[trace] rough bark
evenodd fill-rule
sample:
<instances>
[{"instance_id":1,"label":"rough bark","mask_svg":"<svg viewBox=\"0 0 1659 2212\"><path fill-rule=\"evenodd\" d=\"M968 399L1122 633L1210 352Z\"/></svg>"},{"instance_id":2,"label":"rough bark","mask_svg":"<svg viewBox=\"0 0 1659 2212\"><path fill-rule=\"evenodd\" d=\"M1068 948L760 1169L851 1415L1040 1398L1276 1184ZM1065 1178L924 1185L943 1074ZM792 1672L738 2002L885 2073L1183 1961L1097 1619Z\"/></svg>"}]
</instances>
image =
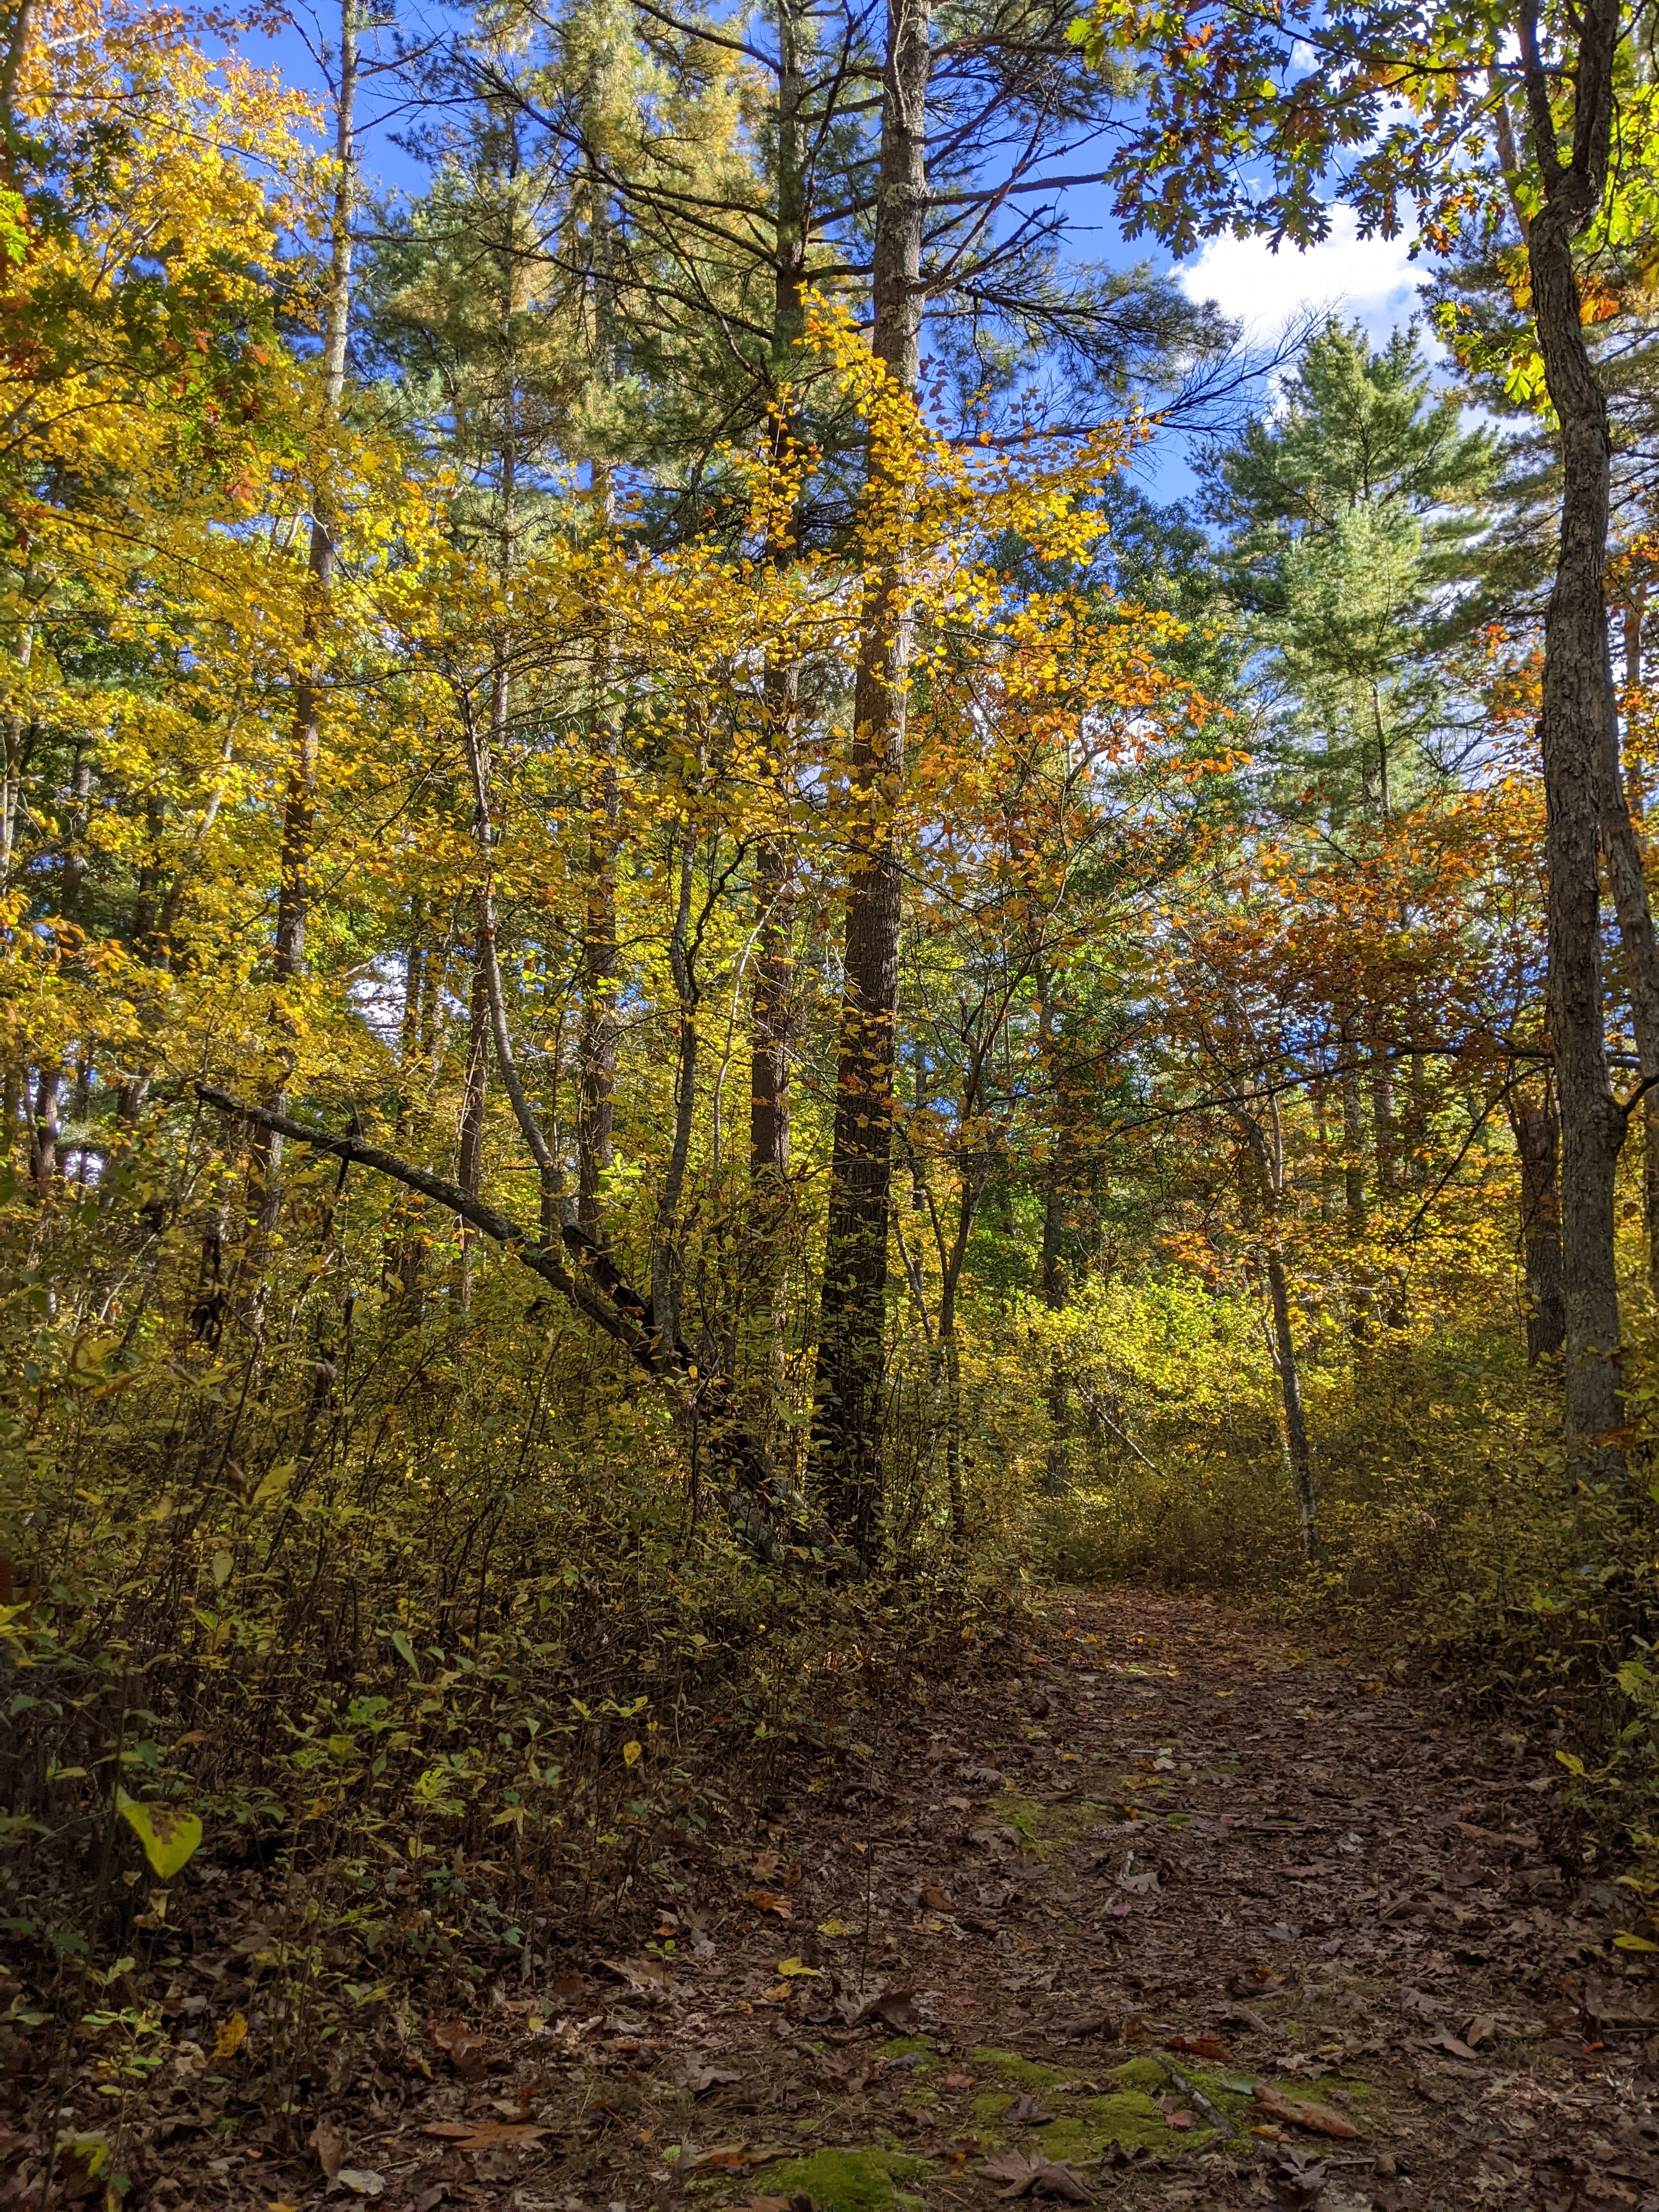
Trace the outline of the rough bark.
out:
<instances>
[{"instance_id":1,"label":"rough bark","mask_svg":"<svg viewBox=\"0 0 1659 2212\"><path fill-rule=\"evenodd\" d=\"M851 771L852 826L838 1042L836 1109L816 1385L817 1474L831 1527L864 1559L879 1544L883 1505L884 1352L901 880L892 799L902 774L910 637L902 610L901 552L888 562L866 603L856 677ZM929 0L889 0L872 286L873 349L896 388L913 391L919 370L920 271L926 201L926 108L931 64Z\"/></svg>"},{"instance_id":2,"label":"rough bark","mask_svg":"<svg viewBox=\"0 0 1659 2212\"><path fill-rule=\"evenodd\" d=\"M456 1157L458 1185L471 1196L476 1196L481 1188L489 1049L489 1017L483 902L480 898L469 997L469 1021L462 1101L458 1129ZM459 1287L462 1308L470 1303L474 1239L465 1214L459 1218L460 1248Z\"/></svg>"},{"instance_id":3,"label":"rough bark","mask_svg":"<svg viewBox=\"0 0 1659 2212\"><path fill-rule=\"evenodd\" d=\"M1614 1252L1614 1177L1625 1121L1612 1095L1605 1054L1598 868L1599 787L1613 706L1604 591L1611 451L1606 401L1584 341L1572 245L1595 216L1605 191L1613 110L1613 69L1620 34L1618 0L1590 0L1578 16L1571 155L1564 161L1556 131L1556 92L1538 48L1536 6L1529 0L1518 23L1533 152L1545 196L1529 226L1527 243L1534 325L1559 430L1562 477L1558 564L1546 618L1540 729L1547 814L1548 1011L1559 1119L1567 1441L1601 1473L1619 1472L1620 1326Z\"/></svg>"},{"instance_id":4,"label":"rough bark","mask_svg":"<svg viewBox=\"0 0 1659 2212\"><path fill-rule=\"evenodd\" d=\"M787 823L763 842L757 859L755 891L758 932L751 1012L751 1085L750 1163L751 1180L762 1188L762 1204L769 1218L774 1209L765 1201L787 1173L790 1136L790 1054L793 987L794 881ZM798 670L792 666L768 668L766 682L769 740L779 783L782 783L794 728ZM763 1235L768 1221L757 1224Z\"/></svg>"},{"instance_id":5,"label":"rough bark","mask_svg":"<svg viewBox=\"0 0 1659 2212\"><path fill-rule=\"evenodd\" d=\"M1051 1349L1047 1396L1049 1433L1044 1469L1044 1493L1054 1498L1066 1495L1071 1488L1070 1444L1070 1378L1068 1357L1058 1343ZM1059 1313L1066 1304L1066 1270L1063 1260L1064 1203L1058 1153L1050 1160L1045 1194L1041 1257L1042 1297L1050 1311Z\"/></svg>"},{"instance_id":6,"label":"rough bark","mask_svg":"<svg viewBox=\"0 0 1659 2212\"><path fill-rule=\"evenodd\" d=\"M1566 1337L1563 1289L1560 1196L1559 1180L1559 1122L1553 1109L1547 1103L1522 1105L1513 1114L1513 1126L1521 1170L1521 1242L1528 1306L1526 1320L1527 1357L1529 1366L1559 1354Z\"/></svg>"},{"instance_id":7,"label":"rough bark","mask_svg":"<svg viewBox=\"0 0 1659 2212\"><path fill-rule=\"evenodd\" d=\"M1292 1326L1287 1284L1282 1257L1270 1221L1270 1238L1264 1255L1269 1290L1274 1347L1285 1419L1286 1454L1297 1504L1304 1554L1310 1562L1318 1559L1321 1549L1312 1477L1311 1454L1301 1393L1299 1364Z\"/></svg>"}]
</instances>

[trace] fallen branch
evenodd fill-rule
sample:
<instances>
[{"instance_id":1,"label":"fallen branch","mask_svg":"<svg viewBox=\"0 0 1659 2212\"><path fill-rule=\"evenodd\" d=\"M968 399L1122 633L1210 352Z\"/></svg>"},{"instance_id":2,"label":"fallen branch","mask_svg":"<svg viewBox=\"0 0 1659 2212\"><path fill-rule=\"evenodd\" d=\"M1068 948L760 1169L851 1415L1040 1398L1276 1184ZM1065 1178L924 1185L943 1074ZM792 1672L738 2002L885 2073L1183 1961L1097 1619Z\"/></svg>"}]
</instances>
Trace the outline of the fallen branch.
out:
<instances>
[{"instance_id":1,"label":"fallen branch","mask_svg":"<svg viewBox=\"0 0 1659 2212\"><path fill-rule=\"evenodd\" d=\"M561 1246L592 1277L596 1288L571 1272L560 1253L471 1194L354 1135L338 1135L291 1115L241 1100L217 1086L198 1083L195 1095L224 1115L377 1172L434 1200L489 1237L555 1290L656 1380L676 1385L674 1411L684 1425L695 1428L739 1494L726 1502L738 1531L763 1558L776 1561L788 1548L823 1557L832 1550L825 1532L809 1525L805 1499L782 1479L737 1415L726 1377L702 1372L690 1347L654 1327L650 1305L632 1288L602 1248L574 1224L561 1230Z\"/></svg>"}]
</instances>

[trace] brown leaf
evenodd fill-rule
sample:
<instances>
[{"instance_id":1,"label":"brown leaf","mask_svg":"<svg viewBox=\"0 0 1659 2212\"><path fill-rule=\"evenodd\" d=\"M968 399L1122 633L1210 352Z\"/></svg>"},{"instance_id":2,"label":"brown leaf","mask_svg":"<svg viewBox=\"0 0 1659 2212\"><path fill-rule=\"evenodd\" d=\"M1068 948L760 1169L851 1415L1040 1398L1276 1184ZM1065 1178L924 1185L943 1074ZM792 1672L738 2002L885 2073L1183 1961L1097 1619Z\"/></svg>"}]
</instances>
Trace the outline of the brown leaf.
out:
<instances>
[{"instance_id":1,"label":"brown leaf","mask_svg":"<svg viewBox=\"0 0 1659 2212\"><path fill-rule=\"evenodd\" d=\"M1426 2040L1429 2045L1443 2050L1456 2058L1466 2061L1476 2061L1479 2053L1442 2025Z\"/></svg>"},{"instance_id":2,"label":"brown leaf","mask_svg":"<svg viewBox=\"0 0 1659 2212\"><path fill-rule=\"evenodd\" d=\"M601 1962L636 1991L661 1994L673 1985L672 1978L663 1961L647 1954L634 1958L618 1960L607 1960Z\"/></svg>"},{"instance_id":3,"label":"brown leaf","mask_svg":"<svg viewBox=\"0 0 1659 2212\"><path fill-rule=\"evenodd\" d=\"M675 2071L673 2078L678 2085L690 2090L695 2096L713 2087L740 2081L744 2076L740 2069L714 2065L692 2057L687 2057Z\"/></svg>"},{"instance_id":4,"label":"brown leaf","mask_svg":"<svg viewBox=\"0 0 1659 2212\"><path fill-rule=\"evenodd\" d=\"M921 2027L921 2016L915 2007L912 1991L896 1990L884 1993L874 2002L870 2009L889 2025L902 2032L913 2032Z\"/></svg>"},{"instance_id":5,"label":"brown leaf","mask_svg":"<svg viewBox=\"0 0 1659 2212\"><path fill-rule=\"evenodd\" d=\"M484 2071L487 2047L485 2039L458 2018L433 2023L431 2029L433 2040L465 2081L480 2080Z\"/></svg>"},{"instance_id":6,"label":"brown leaf","mask_svg":"<svg viewBox=\"0 0 1659 2212\"><path fill-rule=\"evenodd\" d=\"M1168 2039L1168 2046L1170 2050L1198 2057L1217 2063L1230 2063L1230 2054L1218 2038L1205 2033L1195 2038L1171 2037Z\"/></svg>"},{"instance_id":7,"label":"brown leaf","mask_svg":"<svg viewBox=\"0 0 1659 2212\"><path fill-rule=\"evenodd\" d=\"M1264 2083L1257 2083L1252 2092L1255 2100L1271 2118L1311 2132L1338 2140L1360 2140L1362 2131L1348 2116L1327 2105L1291 2098Z\"/></svg>"},{"instance_id":8,"label":"brown leaf","mask_svg":"<svg viewBox=\"0 0 1659 2212\"><path fill-rule=\"evenodd\" d=\"M551 1985L550 1993L555 1999L566 2003L574 2002L584 1996L587 1985L583 1977L573 1972L566 1971L559 1975Z\"/></svg>"},{"instance_id":9,"label":"brown leaf","mask_svg":"<svg viewBox=\"0 0 1659 2212\"><path fill-rule=\"evenodd\" d=\"M950 1900L943 1888L936 1884L923 1884L920 1891L921 1902L931 1909L937 1911L949 1911Z\"/></svg>"},{"instance_id":10,"label":"brown leaf","mask_svg":"<svg viewBox=\"0 0 1659 2212\"><path fill-rule=\"evenodd\" d=\"M1091 2203L1097 2201L1087 2183L1069 2166L1054 2163L1037 2153L1028 2156L1017 2152L1004 2152L987 2160L979 2171L983 2176L1006 2183L997 2193L1004 2202L1033 2193L1062 2197L1076 2203Z\"/></svg>"},{"instance_id":11,"label":"brown leaf","mask_svg":"<svg viewBox=\"0 0 1659 2212\"><path fill-rule=\"evenodd\" d=\"M739 1900L750 1903L758 1911L773 1913L784 1921L793 1918L793 1907L789 1900L759 1888L738 1892Z\"/></svg>"},{"instance_id":12,"label":"brown leaf","mask_svg":"<svg viewBox=\"0 0 1659 2212\"><path fill-rule=\"evenodd\" d=\"M327 2120L319 2120L313 2131L311 2142L325 2178L331 2183L337 2179L344 2161L346 2145L343 2138Z\"/></svg>"},{"instance_id":13,"label":"brown leaf","mask_svg":"<svg viewBox=\"0 0 1659 2212\"><path fill-rule=\"evenodd\" d=\"M1002 2117L1006 2120L1033 2127L1048 2124L1054 2118L1053 2114L1041 2107L1028 2091L1022 2093L1017 2102L1005 2112Z\"/></svg>"},{"instance_id":14,"label":"brown leaf","mask_svg":"<svg viewBox=\"0 0 1659 2212\"><path fill-rule=\"evenodd\" d=\"M695 2174L741 2170L750 2163L750 2153L743 2143L729 2143L714 2147L696 2154L686 2166L685 2170Z\"/></svg>"},{"instance_id":15,"label":"brown leaf","mask_svg":"<svg viewBox=\"0 0 1659 2212\"><path fill-rule=\"evenodd\" d=\"M427 2124L422 2131L448 2142L455 2149L470 2150L512 2146L535 2147L548 2130L544 2124L486 2121L475 2123L440 2122Z\"/></svg>"}]
</instances>

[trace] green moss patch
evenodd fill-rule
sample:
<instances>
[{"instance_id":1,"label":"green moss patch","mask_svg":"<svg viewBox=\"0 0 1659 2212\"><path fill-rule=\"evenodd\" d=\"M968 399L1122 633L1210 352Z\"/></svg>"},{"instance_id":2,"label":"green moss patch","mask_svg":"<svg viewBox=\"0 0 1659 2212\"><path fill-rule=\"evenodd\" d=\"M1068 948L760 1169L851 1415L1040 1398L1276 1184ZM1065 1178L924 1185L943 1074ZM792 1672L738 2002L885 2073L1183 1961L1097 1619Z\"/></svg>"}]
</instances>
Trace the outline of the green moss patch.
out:
<instances>
[{"instance_id":1,"label":"green moss patch","mask_svg":"<svg viewBox=\"0 0 1659 2212\"><path fill-rule=\"evenodd\" d=\"M1079 2069L1064 2068L1026 2060L1015 2054L987 2047L977 2047L969 2053L972 2061L994 2071L1000 2077L1026 2088L1047 2087L1088 2077Z\"/></svg>"},{"instance_id":2,"label":"green moss patch","mask_svg":"<svg viewBox=\"0 0 1659 2212\"><path fill-rule=\"evenodd\" d=\"M1043 1860L1079 1838L1111 1815L1112 1807L1093 1798L1062 1805L1008 1795L991 1802L989 1814L1015 1832L1024 1848Z\"/></svg>"},{"instance_id":3,"label":"green moss patch","mask_svg":"<svg viewBox=\"0 0 1659 2212\"><path fill-rule=\"evenodd\" d=\"M1112 2070L1109 2094L1066 2096L1064 2110L1039 2129L1020 2131L1020 2140L1036 2142L1054 2161L1085 2164L1098 2160L1111 2148L1170 2149L1175 2132L1167 2126L1164 2103L1175 2094L1160 2065L1150 2057L1136 2057ZM1025 2060L1014 2054L982 2047L971 2053L974 2060L1018 2088L983 2093L973 2100L973 2117L981 2129L994 2129L1016 2101L1017 2091L1052 2090L1095 2077L1091 2072ZM1190 2149L1211 2139L1215 2130L1201 2126L1179 2134L1179 2147ZM1227 2101L1218 2093L1213 2101Z\"/></svg>"},{"instance_id":4,"label":"green moss patch","mask_svg":"<svg viewBox=\"0 0 1659 2212\"><path fill-rule=\"evenodd\" d=\"M804 2191L819 2212L917 2212L923 2200L898 2185L932 2173L934 2162L912 2154L872 2147L865 2149L824 2148L805 2158L767 2166L759 2185L766 2194L787 2197Z\"/></svg>"},{"instance_id":5,"label":"green moss patch","mask_svg":"<svg viewBox=\"0 0 1659 2212\"><path fill-rule=\"evenodd\" d=\"M892 2039L878 2046L876 2055L879 2057L891 2059L908 2056L914 2053L921 2055L923 2064L908 2070L917 2073L928 2071L933 2063L931 2043L926 2036L910 2036Z\"/></svg>"}]
</instances>

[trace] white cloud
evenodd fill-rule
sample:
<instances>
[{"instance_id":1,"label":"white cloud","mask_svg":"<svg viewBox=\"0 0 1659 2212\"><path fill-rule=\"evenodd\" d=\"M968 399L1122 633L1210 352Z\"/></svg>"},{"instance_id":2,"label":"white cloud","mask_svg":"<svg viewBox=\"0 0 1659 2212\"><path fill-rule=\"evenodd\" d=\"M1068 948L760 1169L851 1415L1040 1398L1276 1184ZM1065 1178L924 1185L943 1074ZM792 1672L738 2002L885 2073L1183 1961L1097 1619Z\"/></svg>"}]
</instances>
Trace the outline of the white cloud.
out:
<instances>
[{"instance_id":1,"label":"white cloud","mask_svg":"<svg viewBox=\"0 0 1659 2212\"><path fill-rule=\"evenodd\" d=\"M1409 259L1411 237L1359 239L1353 210L1340 206L1333 210L1331 234L1323 243L1303 252L1286 242L1275 252L1265 239L1224 236L1212 240L1176 272L1186 293L1195 300L1214 300L1224 313L1243 324L1247 339L1271 343L1297 314L1334 313L1362 322L1373 337L1382 337L1418 310L1417 289L1428 271Z\"/></svg>"}]
</instances>

